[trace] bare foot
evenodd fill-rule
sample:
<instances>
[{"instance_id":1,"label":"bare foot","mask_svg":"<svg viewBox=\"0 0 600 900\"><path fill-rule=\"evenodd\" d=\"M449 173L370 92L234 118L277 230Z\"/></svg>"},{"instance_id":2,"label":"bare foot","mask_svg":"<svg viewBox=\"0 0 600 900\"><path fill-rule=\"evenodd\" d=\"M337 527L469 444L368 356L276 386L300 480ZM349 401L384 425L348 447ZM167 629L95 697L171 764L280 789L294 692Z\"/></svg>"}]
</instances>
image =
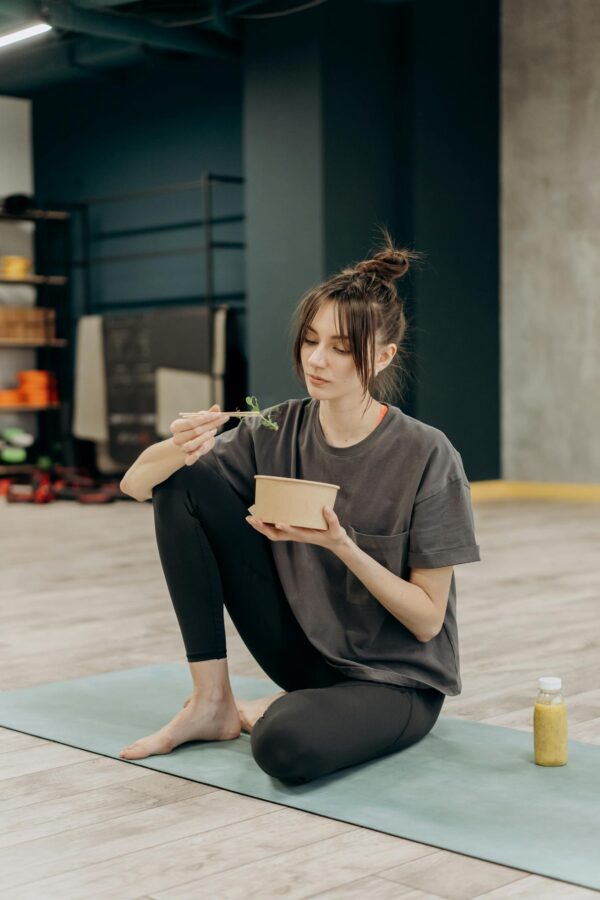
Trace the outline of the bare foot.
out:
<instances>
[{"instance_id":1,"label":"bare foot","mask_svg":"<svg viewBox=\"0 0 600 900\"><path fill-rule=\"evenodd\" d=\"M241 700L235 697L235 701L241 720L241 730L245 732L250 733L257 720L262 717L271 704L279 697L284 695L288 692L282 691L277 694L253 700ZM190 703L191 697L184 702L184 709Z\"/></svg>"},{"instance_id":2,"label":"bare foot","mask_svg":"<svg viewBox=\"0 0 600 900\"><path fill-rule=\"evenodd\" d=\"M239 737L241 730L241 721L239 713L234 703L226 704L222 701L216 702L196 699L192 704L191 697L185 704L183 709L168 723L155 733L140 739L122 749L118 755L125 759L140 759L152 755L166 754L182 743L197 740L211 741L222 740L231 740Z\"/></svg>"},{"instance_id":3,"label":"bare foot","mask_svg":"<svg viewBox=\"0 0 600 900\"><path fill-rule=\"evenodd\" d=\"M236 697L235 701L240 715L242 731L250 733L257 720L262 717L271 704L280 697L285 695L287 692L283 691L274 695L253 700L241 700Z\"/></svg>"}]
</instances>

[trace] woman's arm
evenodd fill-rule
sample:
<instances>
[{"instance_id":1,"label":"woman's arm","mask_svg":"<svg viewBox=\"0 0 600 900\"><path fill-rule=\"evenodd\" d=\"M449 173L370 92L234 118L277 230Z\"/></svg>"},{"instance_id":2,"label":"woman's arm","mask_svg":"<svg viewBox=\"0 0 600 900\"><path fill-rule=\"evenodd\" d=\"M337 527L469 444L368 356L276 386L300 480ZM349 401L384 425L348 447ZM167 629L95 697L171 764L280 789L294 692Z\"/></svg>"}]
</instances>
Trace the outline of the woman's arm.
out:
<instances>
[{"instance_id":1,"label":"woman's arm","mask_svg":"<svg viewBox=\"0 0 600 900\"><path fill-rule=\"evenodd\" d=\"M120 483L121 491L139 501L144 501L152 498L152 487L164 481L185 464L185 457L180 448L173 443L172 437L146 448L127 471Z\"/></svg>"},{"instance_id":2,"label":"woman's arm","mask_svg":"<svg viewBox=\"0 0 600 900\"><path fill-rule=\"evenodd\" d=\"M402 579L375 560L348 538L341 546L333 551L363 584L371 594L421 642L425 643L437 635L441 629L445 614L453 570L452 566L430 570L419 569L411 572L409 580Z\"/></svg>"},{"instance_id":3,"label":"woman's arm","mask_svg":"<svg viewBox=\"0 0 600 900\"><path fill-rule=\"evenodd\" d=\"M120 484L120 490L139 501L151 499L153 487L167 479L185 464L190 465L215 446L216 434L220 426L229 420L229 415L218 410L218 404L213 404L209 411L200 411L197 415L187 418L178 418L171 423L172 437L147 447L126 472Z\"/></svg>"}]
</instances>

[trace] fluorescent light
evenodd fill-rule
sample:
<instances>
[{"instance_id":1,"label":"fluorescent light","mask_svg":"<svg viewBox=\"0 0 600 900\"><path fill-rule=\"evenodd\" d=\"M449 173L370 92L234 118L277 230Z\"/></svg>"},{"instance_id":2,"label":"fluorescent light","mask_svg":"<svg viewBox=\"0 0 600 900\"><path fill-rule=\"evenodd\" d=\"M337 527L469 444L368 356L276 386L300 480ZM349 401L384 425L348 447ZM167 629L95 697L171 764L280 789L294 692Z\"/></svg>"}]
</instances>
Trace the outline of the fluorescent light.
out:
<instances>
[{"instance_id":1,"label":"fluorescent light","mask_svg":"<svg viewBox=\"0 0 600 900\"><path fill-rule=\"evenodd\" d=\"M0 36L0 48L37 36L51 30L52 26L45 23L26 28Z\"/></svg>"}]
</instances>

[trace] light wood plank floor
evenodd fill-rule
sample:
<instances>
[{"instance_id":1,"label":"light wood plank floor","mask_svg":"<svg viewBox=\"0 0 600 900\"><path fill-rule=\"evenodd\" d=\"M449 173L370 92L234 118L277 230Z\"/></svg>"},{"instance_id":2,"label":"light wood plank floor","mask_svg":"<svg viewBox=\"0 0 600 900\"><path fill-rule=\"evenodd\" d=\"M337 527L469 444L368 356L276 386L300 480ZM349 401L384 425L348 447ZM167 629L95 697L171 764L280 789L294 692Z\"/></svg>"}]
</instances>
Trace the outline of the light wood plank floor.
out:
<instances>
[{"instance_id":1,"label":"light wood plank floor","mask_svg":"<svg viewBox=\"0 0 600 900\"><path fill-rule=\"evenodd\" d=\"M0 728L0 888L3 897L118 900L215 897L361 898L365 896L406 900L490 898L577 898L598 895L593 891L167 775ZM599 571L600 506L530 501L475 504L475 518L483 562L456 567L463 694L446 700L442 714L508 726L531 732L532 706L539 674L561 675L569 708L570 738L600 744ZM158 558L150 503L121 502L92 508L65 501L43 507L0 503L3 559L0 616L2 655L0 689L5 690L154 663L186 659ZM226 616L230 669L233 674L263 676Z\"/></svg>"}]
</instances>

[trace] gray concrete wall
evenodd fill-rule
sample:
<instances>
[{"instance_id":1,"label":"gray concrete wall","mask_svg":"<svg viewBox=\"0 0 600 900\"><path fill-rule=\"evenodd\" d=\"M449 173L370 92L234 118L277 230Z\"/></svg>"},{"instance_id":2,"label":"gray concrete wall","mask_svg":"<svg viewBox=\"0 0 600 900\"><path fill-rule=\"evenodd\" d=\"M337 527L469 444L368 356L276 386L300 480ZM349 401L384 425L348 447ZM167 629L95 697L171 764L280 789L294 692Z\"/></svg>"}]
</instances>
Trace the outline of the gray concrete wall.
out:
<instances>
[{"instance_id":1,"label":"gray concrete wall","mask_svg":"<svg viewBox=\"0 0 600 900\"><path fill-rule=\"evenodd\" d=\"M502 345L502 449L504 478L543 481L600 482L600 154L600 3L596 0L504 0L502 28L502 213L501 217Z\"/></svg>"}]
</instances>

